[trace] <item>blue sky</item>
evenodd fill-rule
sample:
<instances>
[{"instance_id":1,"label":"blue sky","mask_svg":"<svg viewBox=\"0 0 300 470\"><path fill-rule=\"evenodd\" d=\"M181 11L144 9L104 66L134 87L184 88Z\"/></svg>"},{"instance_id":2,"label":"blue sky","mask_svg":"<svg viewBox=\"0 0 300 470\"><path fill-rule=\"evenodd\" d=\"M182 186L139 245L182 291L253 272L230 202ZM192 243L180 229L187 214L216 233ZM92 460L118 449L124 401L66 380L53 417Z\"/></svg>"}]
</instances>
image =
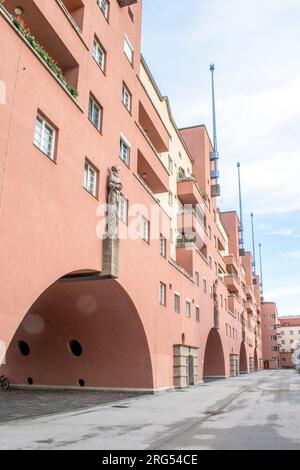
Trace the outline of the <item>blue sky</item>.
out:
<instances>
[{"instance_id":1,"label":"blue sky","mask_svg":"<svg viewBox=\"0 0 300 470\"><path fill-rule=\"evenodd\" d=\"M299 26L300 10L300 0L188 0L143 0L143 38L142 51L162 93L169 96L174 117L179 127L202 123L206 124L211 134L211 97L209 64L213 61L216 66L216 86L222 196L219 202L222 210L238 209L238 195L236 162L241 161L246 235L246 248L251 250L250 213L255 213L256 242L263 245L265 300L276 300L280 315L300 315L300 153L300 63L299 56L300 30Z\"/></svg>"}]
</instances>

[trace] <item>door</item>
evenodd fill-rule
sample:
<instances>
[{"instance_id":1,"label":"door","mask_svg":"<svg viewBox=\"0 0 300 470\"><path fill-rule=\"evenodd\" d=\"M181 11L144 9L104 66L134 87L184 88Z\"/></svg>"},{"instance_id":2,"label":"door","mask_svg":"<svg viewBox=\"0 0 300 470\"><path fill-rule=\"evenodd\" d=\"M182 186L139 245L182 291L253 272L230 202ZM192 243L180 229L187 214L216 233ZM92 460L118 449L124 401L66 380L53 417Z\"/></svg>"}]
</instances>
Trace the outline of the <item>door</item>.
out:
<instances>
[{"instance_id":1,"label":"door","mask_svg":"<svg viewBox=\"0 0 300 470\"><path fill-rule=\"evenodd\" d=\"M189 386L191 386L195 385L194 368L194 358L191 354L188 358L188 370Z\"/></svg>"}]
</instances>

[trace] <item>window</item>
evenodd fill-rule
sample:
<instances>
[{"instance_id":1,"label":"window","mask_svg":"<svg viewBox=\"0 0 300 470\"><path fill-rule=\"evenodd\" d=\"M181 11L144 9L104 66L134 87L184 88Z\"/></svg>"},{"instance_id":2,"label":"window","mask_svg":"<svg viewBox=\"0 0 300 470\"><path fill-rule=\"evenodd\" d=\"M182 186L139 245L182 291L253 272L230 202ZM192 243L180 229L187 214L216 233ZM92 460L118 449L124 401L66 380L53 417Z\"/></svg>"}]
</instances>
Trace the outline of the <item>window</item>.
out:
<instances>
[{"instance_id":1,"label":"window","mask_svg":"<svg viewBox=\"0 0 300 470\"><path fill-rule=\"evenodd\" d=\"M142 220L142 239L148 243L149 243L149 222L143 215Z\"/></svg>"},{"instance_id":2,"label":"window","mask_svg":"<svg viewBox=\"0 0 300 470\"><path fill-rule=\"evenodd\" d=\"M165 306L166 306L166 285L164 283L160 282L160 298L159 296L160 301L160 305Z\"/></svg>"},{"instance_id":3,"label":"window","mask_svg":"<svg viewBox=\"0 0 300 470\"><path fill-rule=\"evenodd\" d=\"M120 142L120 157L123 162L128 166L129 166L130 160L130 152L131 146L128 141L127 141L123 135L121 135Z\"/></svg>"},{"instance_id":4,"label":"window","mask_svg":"<svg viewBox=\"0 0 300 470\"><path fill-rule=\"evenodd\" d=\"M214 247L217 248L217 239L215 235L214 238Z\"/></svg>"},{"instance_id":5,"label":"window","mask_svg":"<svg viewBox=\"0 0 300 470\"><path fill-rule=\"evenodd\" d=\"M125 35L124 46L124 52L126 56L130 62L132 65L133 63L134 51L132 46L130 42L128 37L126 36Z\"/></svg>"},{"instance_id":6,"label":"window","mask_svg":"<svg viewBox=\"0 0 300 470\"><path fill-rule=\"evenodd\" d=\"M174 308L175 312L179 314L180 312L180 294L176 293L174 295Z\"/></svg>"},{"instance_id":7,"label":"window","mask_svg":"<svg viewBox=\"0 0 300 470\"><path fill-rule=\"evenodd\" d=\"M281 344L284 345L285 345L285 340L281 340Z\"/></svg>"},{"instance_id":8,"label":"window","mask_svg":"<svg viewBox=\"0 0 300 470\"><path fill-rule=\"evenodd\" d=\"M196 322L200 322L200 310L199 306L196 306L196 310L195 308L196 314Z\"/></svg>"},{"instance_id":9,"label":"window","mask_svg":"<svg viewBox=\"0 0 300 470\"><path fill-rule=\"evenodd\" d=\"M35 129L34 140L34 145L36 146L46 155L52 160L54 160L55 154L56 131L39 113L36 117Z\"/></svg>"},{"instance_id":10,"label":"window","mask_svg":"<svg viewBox=\"0 0 300 470\"><path fill-rule=\"evenodd\" d=\"M127 224L128 220L128 201L126 197L122 195L121 195L119 199L119 213L118 215L120 220L125 224Z\"/></svg>"},{"instance_id":11,"label":"window","mask_svg":"<svg viewBox=\"0 0 300 470\"><path fill-rule=\"evenodd\" d=\"M85 162L84 173L84 188L91 194L92 194L95 198L97 193L98 179L98 171L90 162L86 160Z\"/></svg>"},{"instance_id":12,"label":"window","mask_svg":"<svg viewBox=\"0 0 300 470\"><path fill-rule=\"evenodd\" d=\"M164 236L160 235L160 252L161 256L165 257L166 259L166 238Z\"/></svg>"},{"instance_id":13,"label":"window","mask_svg":"<svg viewBox=\"0 0 300 470\"><path fill-rule=\"evenodd\" d=\"M206 293L207 293L207 282L205 278L203 278L203 292Z\"/></svg>"},{"instance_id":14,"label":"window","mask_svg":"<svg viewBox=\"0 0 300 470\"><path fill-rule=\"evenodd\" d=\"M109 4L108 0L97 0L97 3L99 7L106 19L108 19L109 13Z\"/></svg>"},{"instance_id":15,"label":"window","mask_svg":"<svg viewBox=\"0 0 300 470\"><path fill-rule=\"evenodd\" d=\"M168 169L171 174L173 174L173 161L169 155L168 157Z\"/></svg>"},{"instance_id":16,"label":"window","mask_svg":"<svg viewBox=\"0 0 300 470\"><path fill-rule=\"evenodd\" d=\"M294 340L290 340L290 344L293 344L294 342Z\"/></svg>"},{"instance_id":17,"label":"window","mask_svg":"<svg viewBox=\"0 0 300 470\"><path fill-rule=\"evenodd\" d=\"M132 96L129 90L125 84L123 84L122 91L122 101L124 105L129 112L131 112L131 108Z\"/></svg>"},{"instance_id":18,"label":"window","mask_svg":"<svg viewBox=\"0 0 300 470\"><path fill-rule=\"evenodd\" d=\"M168 200L169 206L171 206L172 208L173 202L173 195L171 191L169 191L168 196Z\"/></svg>"},{"instance_id":19,"label":"window","mask_svg":"<svg viewBox=\"0 0 300 470\"><path fill-rule=\"evenodd\" d=\"M101 107L91 95L89 98L89 112L88 116L90 121L98 131L102 131L101 130L102 108Z\"/></svg>"},{"instance_id":20,"label":"window","mask_svg":"<svg viewBox=\"0 0 300 470\"><path fill-rule=\"evenodd\" d=\"M218 273L218 265L215 261L215 274L217 277Z\"/></svg>"},{"instance_id":21,"label":"window","mask_svg":"<svg viewBox=\"0 0 300 470\"><path fill-rule=\"evenodd\" d=\"M294 333L293 329L292 331L291 329L289 333L291 334L289 335L291 335L295 334Z\"/></svg>"},{"instance_id":22,"label":"window","mask_svg":"<svg viewBox=\"0 0 300 470\"><path fill-rule=\"evenodd\" d=\"M209 256L209 265L212 270L212 258L213 257Z\"/></svg>"},{"instance_id":23,"label":"window","mask_svg":"<svg viewBox=\"0 0 300 470\"><path fill-rule=\"evenodd\" d=\"M104 72L105 68L106 57L106 53L102 47L97 39L95 37L93 44L93 57L98 65L99 65L100 69Z\"/></svg>"},{"instance_id":24,"label":"window","mask_svg":"<svg viewBox=\"0 0 300 470\"><path fill-rule=\"evenodd\" d=\"M208 231L209 237L211 240L212 234L211 227L209 226L208 227Z\"/></svg>"},{"instance_id":25,"label":"window","mask_svg":"<svg viewBox=\"0 0 300 470\"><path fill-rule=\"evenodd\" d=\"M191 318L191 302L188 300L186 300L186 307L185 309L186 317Z\"/></svg>"},{"instance_id":26,"label":"window","mask_svg":"<svg viewBox=\"0 0 300 470\"><path fill-rule=\"evenodd\" d=\"M198 288L199 286L199 272L197 271L195 271L195 283Z\"/></svg>"},{"instance_id":27,"label":"window","mask_svg":"<svg viewBox=\"0 0 300 470\"><path fill-rule=\"evenodd\" d=\"M223 307L223 295L222 294L220 295L221 307Z\"/></svg>"},{"instance_id":28,"label":"window","mask_svg":"<svg viewBox=\"0 0 300 470\"><path fill-rule=\"evenodd\" d=\"M209 288L209 292L211 299L213 296L213 289L211 285Z\"/></svg>"}]
</instances>

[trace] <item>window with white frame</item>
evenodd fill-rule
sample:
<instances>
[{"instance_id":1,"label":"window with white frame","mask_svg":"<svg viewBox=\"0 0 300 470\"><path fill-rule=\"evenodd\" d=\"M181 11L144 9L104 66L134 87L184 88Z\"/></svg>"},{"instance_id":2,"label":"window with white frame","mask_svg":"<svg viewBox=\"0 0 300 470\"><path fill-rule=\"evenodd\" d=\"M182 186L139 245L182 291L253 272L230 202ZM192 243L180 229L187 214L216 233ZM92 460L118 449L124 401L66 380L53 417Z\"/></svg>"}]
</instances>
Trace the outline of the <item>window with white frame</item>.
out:
<instances>
[{"instance_id":1,"label":"window with white frame","mask_svg":"<svg viewBox=\"0 0 300 470\"><path fill-rule=\"evenodd\" d=\"M186 300L185 309L185 313L187 318L191 318L191 302L190 300Z\"/></svg>"},{"instance_id":2,"label":"window with white frame","mask_svg":"<svg viewBox=\"0 0 300 470\"><path fill-rule=\"evenodd\" d=\"M174 308L175 312L179 314L180 312L180 294L176 293L174 295Z\"/></svg>"},{"instance_id":3,"label":"window with white frame","mask_svg":"<svg viewBox=\"0 0 300 470\"><path fill-rule=\"evenodd\" d=\"M161 256L165 257L166 259L166 253L167 249L166 238L162 235L160 235L160 252Z\"/></svg>"},{"instance_id":4,"label":"window with white frame","mask_svg":"<svg viewBox=\"0 0 300 470\"><path fill-rule=\"evenodd\" d=\"M196 312L196 322L200 322L200 310L199 306L196 306L195 310Z\"/></svg>"},{"instance_id":5,"label":"window with white frame","mask_svg":"<svg viewBox=\"0 0 300 470\"><path fill-rule=\"evenodd\" d=\"M99 65L100 69L104 72L105 68L106 57L106 53L105 51L98 40L95 38L94 37L93 48L93 57L98 65Z\"/></svg>"},{"instance_id":6,"label":"window with white frame","mask_svg":"<svg viewBox=\"0 0 300 470\"><path fill-rule=\"evenodd\" d=\"M130 152L131 146L127 140L123 135L121 135L120 140L120 157L123 162L127 165L129 166L130 160Z\"/></svg>"},{"instance_id":7,"label":"window with white frame","mask_svg":"<svg viewBox=\"0 0 300 470\"><path fill-rule=\"evenodd\" d=\"M150 225L148 220L143 216L142 217L142 239L148 243L149 243L149 225Z\"/></svg>"},{"instance_id":8,"label":"window with white frame","mask_svg":"<svg viewBox=\"0 0 300 470\"><path fill-rule=\"evenodd\" d=\"M90 95L89 100L89 111L88 116L90 121L98 131L102 131L101 130L102 110L98 102Z\"/></svg>"},{"instance_id":9,"label":"window with white frame","mask_svg":"<svg viewBox=\"0 0 300 470\"><path fill-rule=\"evenodd\" d=\"M134 50L128 37L126 36L125 35L124 44L124 52L126 56L130 62L132 64L133 64Z\"/></svg>"},{"instance_id":10,"label":"window with white frame","mask_svg":"<svg viewBox=\"0 0 300 470\"><path fill-rule=\"evenodd\" d=\"M203 278L203 292L206 293L207 293L207 282L205 278Z\"/></svg>"},{"instance_id":11,"label":"window with white frame","mask_svg":"<svg viewBox=\"0 0 300 470\"><path fill-rule=\"evenodd\" d=\"M170 191L169 190L168 196L168 200L169 206L171 206L172 208L173 204L173 193Z\"/></svg>"},{"instance_id":12,"label":"window with white frame","mask_svg":"<svg viewBox=\"0 0 300 470\"><path fill-rule=\"evenodd\" d=\"M94 166L88 161L86 159L85 163L84 172L84 188L91 194L92 194L95 198L97 193L98 177L98 172Z\"/></svg>"},{"instance_id":13,"label":"window with white frame","mask_svg":"<svg viewBox=\"0 0 300 470\"><path fill-rule=\"evenodd\" d=\"M122 195L120 195L119 200L119 204L118 209L119 213L118 214L119 220L120 220L125 224L127 224L128 220L128 201L126 197Z\"/></svg>"},{"instance_id":14,"label":"window with white frame","mask_svg":"<svg viewBox=\"0 0 300 470\"><path fill-rule=\"evenodd\" d=\"M197 271L195 271L195 283L198 288L199 286L199 272Z\"/></svg>"},{"instance_id":15,"label":"window with white frame","mask_svg":"<svg viewBox=\"0 0 300 470\"><path fill-rule=\"evenodd\" d=\"M165 306L166 306L166 285L164 283L160 282L160 288L159 297L160 305Z\"/></svg>"},{"instance_id":16,"label":"window with white frame","mask_svg":"<svg viewBox=\"0 0 300 470\"><path fill-rule=\"evenodd\" d=\"M108 19L109 13L109 4L108 0L97 0L97 3L99 7L106 19Z\"/></svg>"},{"instance_id":17,"label":"window with white frame","mask_svg":"<svg viewBox=\"0 0 300 470\"><path fill-rule=\"evenodd\" d=\"M34 145L37 147L46 155L51 159L54 160L55 156L56 131L49 123L49 122L39 114L37 114L36 118L34 140Z\"/></svg>"},{"instance_id":18,"label":"window with white frame","mask_svg":"<svg viewBox=\"0 0 300 470\"><path fill-rule=\"evenodd\" d=\"M131 94L127 86L123 83L122 90L122 101L124 105L129 112L131 112L132 95Z\"/></svg>"}]
</instances>

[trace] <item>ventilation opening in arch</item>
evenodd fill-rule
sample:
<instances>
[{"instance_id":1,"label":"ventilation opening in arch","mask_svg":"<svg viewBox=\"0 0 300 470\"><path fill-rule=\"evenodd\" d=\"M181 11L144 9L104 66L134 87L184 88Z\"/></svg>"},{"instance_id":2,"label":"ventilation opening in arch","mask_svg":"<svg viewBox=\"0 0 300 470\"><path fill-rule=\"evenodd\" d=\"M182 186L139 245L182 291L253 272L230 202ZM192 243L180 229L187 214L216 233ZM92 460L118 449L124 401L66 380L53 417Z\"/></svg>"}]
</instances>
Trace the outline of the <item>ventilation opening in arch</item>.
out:
<instances>
[{"instance_id":1,"label":"ventilation opening in arch","mask_svg":"<svg viewBox=\"0 0 300 470\"><path fill-rule=\"evenodd\" d=\"M24 341L20 340L19 342L18 340L18 347L20 351L23 356L28 356L30 353L30 348L28 344Z\"/></svg>"},{"instance_id":2,"label":"ventilation opening in arch","mask_svg":"<svg viewBox=\"0 0 300 470\"><path fill-rule=\"evenodd\" d=\"M33 379L30 377L27 378L27 383L30 385L34 384L33 383Z\"/></svg>"},{"instance_id":3,"label":"ventilation opening in arch","mask_svg":"<svg viewBox=\"0 0 300 470\"><path fill-rule=\"evenodd\" d=\"M84 387L85 386L85 382L84 379L80 379L79 378L78 383L80 387Z\"/></svg>"},{"instance_id":4,"label":"ventilation opening in arch","mask_svg":"<svg viewBox=\"0 0 300 470\"><path fill-rule=\"evenodd\" d=\"M76 340L71 340L69 343L69 348L73 355L77 357L81 356L82 354L82 347L80 343Z\"/></svg>"}]
</instances>

